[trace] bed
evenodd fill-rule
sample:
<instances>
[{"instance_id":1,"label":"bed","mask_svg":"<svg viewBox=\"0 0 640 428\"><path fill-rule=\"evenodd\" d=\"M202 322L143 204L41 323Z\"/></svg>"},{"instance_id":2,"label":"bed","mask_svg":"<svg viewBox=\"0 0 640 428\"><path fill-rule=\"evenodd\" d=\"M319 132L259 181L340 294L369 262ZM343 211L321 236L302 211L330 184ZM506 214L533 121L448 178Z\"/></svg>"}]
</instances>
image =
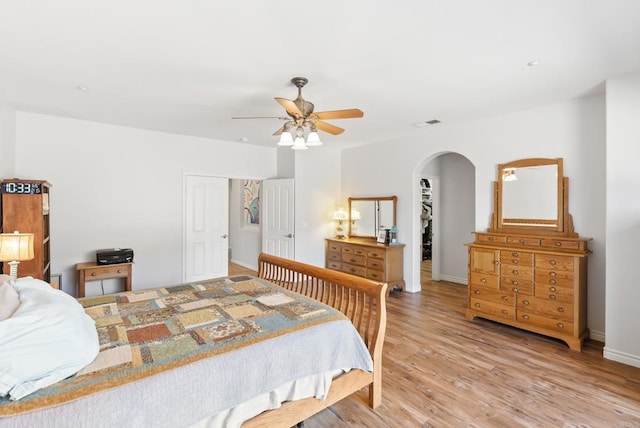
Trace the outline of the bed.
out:
<instances>
[{"instance_id":1,"label":"bed","mask_svg":"<svg viewBox=\"0 0 640 428\"><path fill-rule=\"evenodd\" d=\"M76 374L18 400L0 399L0 426L158 426L177 427L246 426L290 427L364 387L369 387L369 404L373 409L381 403L381 356L386 324L386 285L361 278L261 253L258 277L238 276L176 286L79 299L85 313L91 315L100 344L99 355Z\"/></svg>"}]
</instances>

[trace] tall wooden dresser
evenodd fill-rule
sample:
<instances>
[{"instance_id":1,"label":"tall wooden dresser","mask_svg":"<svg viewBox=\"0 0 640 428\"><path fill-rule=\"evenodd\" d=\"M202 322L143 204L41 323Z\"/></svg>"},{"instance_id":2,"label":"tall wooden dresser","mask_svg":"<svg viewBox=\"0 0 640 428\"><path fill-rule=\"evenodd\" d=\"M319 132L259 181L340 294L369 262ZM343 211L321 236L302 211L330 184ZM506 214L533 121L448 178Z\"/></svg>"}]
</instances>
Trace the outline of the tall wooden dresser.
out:
<instances>
[{"instance_id":1,"label":"tall wooden dresser","mask_svg":"<svg viewBox=\"0 0 640 428\"><path fill-rule=\"evenodd\" d=\"M487 232L475 232L475 241L468 245L468 272L469 296L467 318L481 317L559 339L567 343L570 349L580 351L584 340L588 336L587 321L587 256L591 253L587 247L589 239L579 237L573 231L572 219L568 212L568 179L562 177L562 159L556 159L558 182L558 215L557 219L524 218L508 217L503 191L506 183L496 183L495 202L497 211ZM499 177L503 177L504 169L514 168L523 179L527 178L526 168L536 168L540 165L553 165L549 159L533 159L513 162L499 167Z\"/></svg>"},{"instance_id":2,"label":"tall wooden dresser","mask_svg":"<svg viewBox=\"0 0 640 428\"><path fill-rule=\"evenodd\" d=\"M405 285L403 278L403 256L404 244L392 245L378 244L375 239L358 238L340 239L328 238L325 242L325 264L326 268L343 272L381 282L387 283L390 290L403 290Z\"/></svg>"},{"instance_id":3,"label":"tall wooden dresser","mask_svg":"<svg viewBox=\"0 0 640 428\"><path fill-rule=\"evenodd\" d=\"M30 180L8 179L2 181L0 189L2 193L2 233L11 233L15 231L34 234L34 259L20 262L18 273L19 277L30 276L50 283L50 248L49 195L50 184L43 180ZM5 263L3 269L4 273L9 274L9 264Z\"/></svg>"}]
</instances>

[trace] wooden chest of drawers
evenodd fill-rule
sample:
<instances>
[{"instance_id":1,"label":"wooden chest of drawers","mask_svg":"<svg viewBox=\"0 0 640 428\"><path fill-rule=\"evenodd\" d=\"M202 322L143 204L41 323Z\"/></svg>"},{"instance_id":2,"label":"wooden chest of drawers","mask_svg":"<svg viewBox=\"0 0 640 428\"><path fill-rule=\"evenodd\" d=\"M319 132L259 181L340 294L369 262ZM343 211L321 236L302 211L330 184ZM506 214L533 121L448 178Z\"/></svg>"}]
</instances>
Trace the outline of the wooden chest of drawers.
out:
<instances>
[{"instance_id":1,"label":"wooden chest of drawers","mask_svg":"<svg viewBox=\"0 0 640 428\"><path fill-rule=\"evenodd\" d=\"M580 351L584 339L588 336L586 310L586 262L590 252L587 248L588 239L563 237L558 239L516 234L476 233L476 240L469 245L469 302L467 318L481 317L556 338L565 341L572 350Z\"/></svg>"},{"instance_id":2,"label":"wooden chest of drawers","mask_svg":"<svg viewBox=\"0 0 640 428\"><path fill-rule=\"evenodd\" d=\"M403 269L403 256L404 244L394 245L377 244L375 240L359 239L325 239L325 268L344 272L376 281L387 283L390 290L404 290Z\"/></svg>"}]
</instances>

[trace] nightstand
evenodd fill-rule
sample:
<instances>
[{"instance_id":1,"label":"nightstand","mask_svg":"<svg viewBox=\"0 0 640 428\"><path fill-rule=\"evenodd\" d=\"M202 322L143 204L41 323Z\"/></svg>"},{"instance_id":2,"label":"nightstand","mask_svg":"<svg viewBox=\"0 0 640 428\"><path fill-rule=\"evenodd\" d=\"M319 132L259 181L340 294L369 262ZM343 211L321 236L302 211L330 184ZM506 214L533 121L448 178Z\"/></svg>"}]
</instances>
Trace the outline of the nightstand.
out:
<instances>
[{"instance_id":1,"label":"nightstand","mask_svg":"<svg viewBox=\"0 0 640 428\"><path fill-rule=\"evenodd\" d=\"M85 281L91 281L109 279L119 278L123 279L125 291L131 291L132 287L132 263L111 264L105 265L99 265L95 262L87 262L83 263L79 263L75 266L78 272L78 297L80 298L85 297Z\"/></svg>"}]
</instances>

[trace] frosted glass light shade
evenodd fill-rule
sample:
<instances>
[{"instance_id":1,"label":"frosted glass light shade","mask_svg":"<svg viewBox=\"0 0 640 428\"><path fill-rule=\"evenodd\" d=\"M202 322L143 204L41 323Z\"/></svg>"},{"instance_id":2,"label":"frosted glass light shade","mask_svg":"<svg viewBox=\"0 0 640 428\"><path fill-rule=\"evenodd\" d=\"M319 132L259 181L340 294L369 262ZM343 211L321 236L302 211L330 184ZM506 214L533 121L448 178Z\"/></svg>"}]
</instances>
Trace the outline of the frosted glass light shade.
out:
<instances>
[{"instance_id":1,"label":"frosted glass light shade","mask_svg":"<svg viewBox=\"0 0 640 428\"><path fill-rule=\"evenodd\" d=\"M285 131L281 133L280 139L277 145L282 146L293 146L294 142L292 136L290 132Z\"/></svg>"},{"instance_id":2,"label":"frosted glass light shade","mask_svg":"<svg viewBox=\"0 0 640 428\"><path fill-rule=\"evenodd\" d=\"M308 135L306 144L308 147L319 146L323 144L320 140L319 135L316 131L311 131Z\"/></svg>"}]
</instances>

